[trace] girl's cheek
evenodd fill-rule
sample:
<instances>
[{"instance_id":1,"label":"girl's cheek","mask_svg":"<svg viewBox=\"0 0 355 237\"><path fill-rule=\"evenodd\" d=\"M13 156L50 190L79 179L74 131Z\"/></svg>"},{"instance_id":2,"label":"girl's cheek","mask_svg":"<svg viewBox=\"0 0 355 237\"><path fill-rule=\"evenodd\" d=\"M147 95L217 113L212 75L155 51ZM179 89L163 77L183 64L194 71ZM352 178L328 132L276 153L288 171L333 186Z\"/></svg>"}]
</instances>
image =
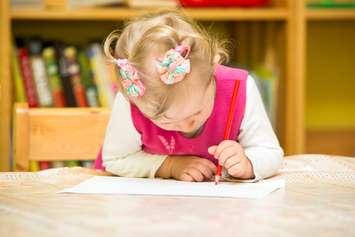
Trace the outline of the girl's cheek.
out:
<instances>
[{"instance_id":1,"label":"girl's cheek","mask_svg":"<svg viewBox=\"0 0 355 237\"><path fill-rule=\"evenodd\" d=\"M171 125L165 125L161 126L158 126L161 128L165 130L170 130L168 131L175 130L176 130L175 126Z\"/></svg>"},{"instance_id":2,"label":"girl's cheek","mask_svg":"<svg viewBox=\"0 0 355 237\"><path fill-rule=\"evenodd\" d=\"M207 120L208 118L206 113L202 114L195 120L197 120L199 124L204 124Z\"/></svg>"}]
</instances>

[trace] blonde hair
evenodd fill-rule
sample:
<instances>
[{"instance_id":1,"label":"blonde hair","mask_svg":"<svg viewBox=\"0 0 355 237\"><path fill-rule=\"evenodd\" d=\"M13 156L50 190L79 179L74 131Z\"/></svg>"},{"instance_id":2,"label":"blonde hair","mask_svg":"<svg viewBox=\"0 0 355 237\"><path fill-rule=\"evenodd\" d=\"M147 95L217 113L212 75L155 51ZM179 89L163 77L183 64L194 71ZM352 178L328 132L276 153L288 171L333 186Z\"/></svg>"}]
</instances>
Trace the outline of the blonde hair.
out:
<instances>
[{"instance_id":1,"label":"blonde hair","mask_svg":"<svg viewBox=\"0 0 355 237\"><path fill-rule=\"evenodd\" d=\"M109 34L104 43L104 51L107 57L113 61L119 58L128 60L138 71L141 80L145 86L146 90L143 96L134 98L127 95L125 90L120 91L143 112L147 116L152 119L156 119L163 115L172 103L175 100L182 96L189 96L196 90L205 89L211 81L215 64L224 62L228 60L228 56L223 46L223 43L214 38L209 36L207 32L179 12L171 11L147 15L136 19L128 23L122 32L115 30ZM156 59L162 57L169 49L174 48L179 45L188 45L191 49L188 58L190 59L191 67L191 71L182 81L172 85L166 85L159 79L159 75L155 67Z\"/></svg>"}]
</instances>

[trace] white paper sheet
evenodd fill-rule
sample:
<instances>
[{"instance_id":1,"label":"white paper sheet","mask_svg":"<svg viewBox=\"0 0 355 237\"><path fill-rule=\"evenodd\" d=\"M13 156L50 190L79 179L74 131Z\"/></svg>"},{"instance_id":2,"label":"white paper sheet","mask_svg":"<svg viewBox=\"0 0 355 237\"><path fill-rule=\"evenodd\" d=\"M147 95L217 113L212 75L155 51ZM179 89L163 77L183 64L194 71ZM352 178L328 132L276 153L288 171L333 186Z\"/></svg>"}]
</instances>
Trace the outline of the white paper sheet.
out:
<instances>
[{"instance_id":1,"label":"white paper sheet","mask_svg":"<svg viewBox=\"0 0 355 237\"><path fill-rule=\"evenodd\" d=\"M247 198L251 198L255 199L262 198L274 191L285 186L285 181L281 179L273 180L266 180L256 183L242 183L222 182L217 185L212 182L187 182L171 180L157 179L129 178L115 177L95 176L71 188L64 189L59 193L74 193L97 194L118 194L141 195L157 195L180 196L191 196L214 197L224 197Z\"/></svg>"}]
</instances>

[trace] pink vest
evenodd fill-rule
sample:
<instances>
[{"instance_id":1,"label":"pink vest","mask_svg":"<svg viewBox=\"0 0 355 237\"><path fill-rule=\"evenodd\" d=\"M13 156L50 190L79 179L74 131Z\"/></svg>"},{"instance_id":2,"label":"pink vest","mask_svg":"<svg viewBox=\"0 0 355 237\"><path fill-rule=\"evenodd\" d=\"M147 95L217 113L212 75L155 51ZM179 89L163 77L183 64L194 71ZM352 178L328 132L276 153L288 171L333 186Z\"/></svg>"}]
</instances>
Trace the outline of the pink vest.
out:
<instances>
[{"instance_id":1,"label":"pink vest","mask_svg":"<svg viewBox=\"0 0 355 237\"><path fill-rule=\"evenodd\" d=\"M234 120L233 120L230 139L236 140L238 136L241 122L243 118L244 114L246 98L246 82L248 75L246 71L239 69L218 65L215 70L216 92L213 110L211 115L205 123L201 132L196 136L191 138L185 137L182 133L175 131L170 131L164 130L157 126L144 116L135 105L131 104L131 113L134 126L141 135L142 143L142 148L146 153L165 155L190 155L208 159L215 163L218 162L206 151L210 146L218 144L223 140L223 135L226 123L235 80L239 80L240 82L238 93L236 99ZM95 163L95 168L102 169L101 150Z\"/></svg>"}]
</instances>

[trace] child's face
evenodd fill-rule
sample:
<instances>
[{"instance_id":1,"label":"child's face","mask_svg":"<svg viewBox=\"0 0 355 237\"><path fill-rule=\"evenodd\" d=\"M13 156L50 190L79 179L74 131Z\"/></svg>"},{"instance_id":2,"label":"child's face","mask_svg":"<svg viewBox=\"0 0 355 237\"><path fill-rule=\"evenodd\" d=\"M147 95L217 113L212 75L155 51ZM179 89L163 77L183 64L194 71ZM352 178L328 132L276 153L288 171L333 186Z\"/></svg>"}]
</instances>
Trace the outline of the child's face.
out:
<instances>
[{"instance_id":1,"label":"child's face","mask_svg":"<svg viewBox=\"0 0 355 237\"><path fill-rule=\"evenodd\" d=\"M211 80L211 83L208 85L206 90L197 90L192 96L182 98L179 102L174 103L167 111L164 116L158 119L153 121L155 124L165 130L177 131L185 133L193 133L199 129L206 121L209 117L212 111L214 103L215 89L215 84L214 80Z\"/></svg>"}]
</instances>

